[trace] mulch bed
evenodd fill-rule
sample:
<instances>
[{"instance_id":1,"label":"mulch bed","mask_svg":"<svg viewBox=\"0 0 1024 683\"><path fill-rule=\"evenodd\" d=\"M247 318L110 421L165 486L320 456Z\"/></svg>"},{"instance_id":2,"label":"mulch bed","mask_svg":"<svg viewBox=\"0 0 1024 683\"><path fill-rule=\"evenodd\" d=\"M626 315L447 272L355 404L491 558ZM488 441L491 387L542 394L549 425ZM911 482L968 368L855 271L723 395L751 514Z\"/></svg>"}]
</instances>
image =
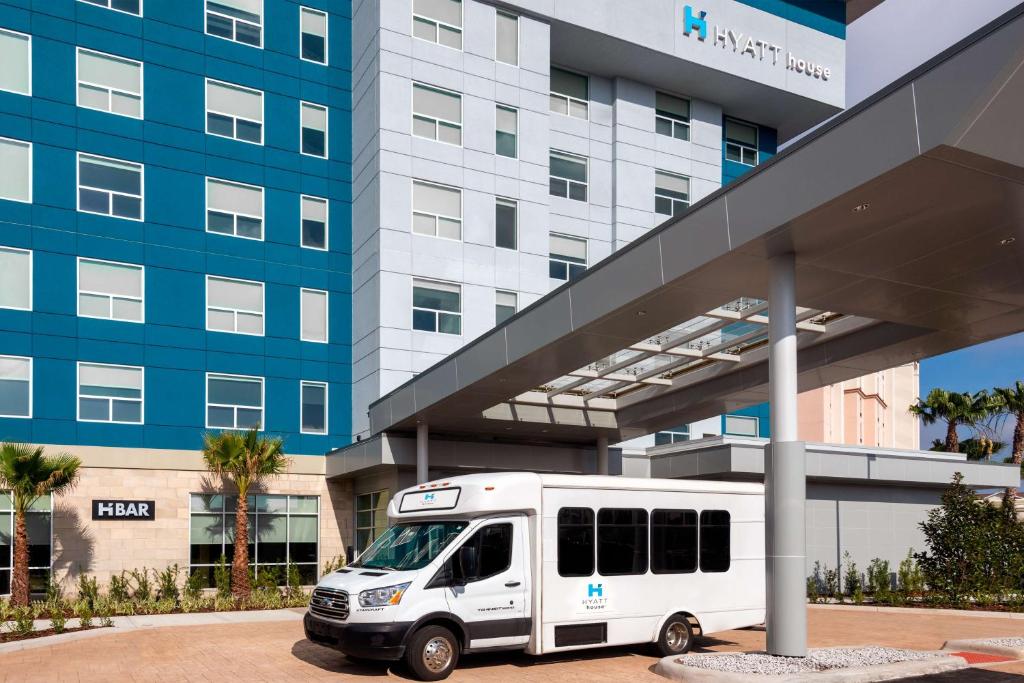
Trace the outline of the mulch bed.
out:
<instances>
[{"instance_id":1,"label":"mulch bed","mask_svg":"<svg viewBox=\"0 0 1024 683\"><path fill-rule=\"evenodd\" d=\"M985 605L969 604L963 605L941 604L908 601L902 604L886 603L881 603L866 601L858 605L848 600L841 603L834 601L811 603L816 604L833 606L870 607L884 607L911 608L927 610L944 609L970 611L983 611L1013 613L1024 612L1024 607L1011 606L1003 604Z\"/></svg>"},{"instance_id":2,"label":"mulch bed","mask_svg":"<svg viewBox=\"0 0 1024 683\"><path fill-rule=\"evenodd\" d=\"M22 635L9 632L0 632L0 644L19 641L35 639L54 635L58 635L54 629L51 628L42 630L35 630L28 634ZM61 633L73 633L83 631L97 629L106 627L94 625L86 628L67 628Z\"/></svg>"}]
</instances>

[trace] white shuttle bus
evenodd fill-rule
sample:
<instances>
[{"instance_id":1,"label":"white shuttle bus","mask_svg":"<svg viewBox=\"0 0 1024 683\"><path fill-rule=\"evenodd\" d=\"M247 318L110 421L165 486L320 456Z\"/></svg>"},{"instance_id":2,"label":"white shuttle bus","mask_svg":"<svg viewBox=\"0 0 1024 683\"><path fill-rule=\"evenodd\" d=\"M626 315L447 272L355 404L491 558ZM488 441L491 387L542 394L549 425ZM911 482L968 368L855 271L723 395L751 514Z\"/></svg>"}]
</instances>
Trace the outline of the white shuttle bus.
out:
<instances>
[{"instance_id":1,"label":"white shuttle bus","mask_svg":"<svg viewBox=\"0 0 1024 683\"><path fill-rule=\"evenodd\" d=\"M413 674L423 680L441 680L451 674L461 654L517 648L535 655L611 645L655 643L664 655L685 653L692 645L695 632L703 634L760 624L765 616L764 490L762 484L523 473L492 473L453 477L403 490L389 503L390 527L351 565L323 577L314 591L304 621L306 637L357 659L404 660Z\"/></svg>"}]
</instances>

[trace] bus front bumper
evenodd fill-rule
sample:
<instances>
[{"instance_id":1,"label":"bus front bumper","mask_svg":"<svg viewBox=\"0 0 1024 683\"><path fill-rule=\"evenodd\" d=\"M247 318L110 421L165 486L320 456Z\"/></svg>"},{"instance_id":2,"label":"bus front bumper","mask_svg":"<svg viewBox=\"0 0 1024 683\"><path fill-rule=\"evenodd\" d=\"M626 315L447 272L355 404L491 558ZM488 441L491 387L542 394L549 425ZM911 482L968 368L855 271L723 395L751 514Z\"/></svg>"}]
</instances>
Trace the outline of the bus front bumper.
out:
<instances>
[{"instance_id":1,"label":"bus front bumper","mask_svg":"<svg viewBox=\"0 0 1024 683\"><path fill-rule=\"evenodd\" d=\"M404 641L410 627L411 623L342 623L322 618L307 612L304 618L304 626L306 638L311 641L340 651L344 654L368 659L389 660L398 660L403 656L405 649Z\"/></svg>"}]
</instances>

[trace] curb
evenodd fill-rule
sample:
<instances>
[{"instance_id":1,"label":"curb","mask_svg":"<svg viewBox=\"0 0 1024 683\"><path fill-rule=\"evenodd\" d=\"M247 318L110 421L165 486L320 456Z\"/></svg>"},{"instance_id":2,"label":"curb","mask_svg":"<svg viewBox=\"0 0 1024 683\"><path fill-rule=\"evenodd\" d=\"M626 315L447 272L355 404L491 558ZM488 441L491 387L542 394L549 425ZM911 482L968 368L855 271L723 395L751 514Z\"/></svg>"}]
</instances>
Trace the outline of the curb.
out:
<instances>
[{"instance_id":1,"label":"curb","mask_svg":"<svg viewBox=\"0 0 1024 683\"><path fill-rule=\"evenodd\" d=\"M264 610L184 613L157 615L137 615L112 617L114 627L98 627L87 631L66 633L0 644L0 655L107 635L154 628L274 622L279 621L301 621L305 613L304 608L285 608L278 610ZM34 625L38 631L51 627L49 620L35 620ZM79 619L67 619L67 628L76 628L79 624Z\"/></svg>"},{"instance_id":2,"label":"curb","mask_svg":"<svg viewBox=\"0 0 1024 683\"><path fill-rule=\"evenodd\" d=\"M1015 660L1024 660L1024 647L1018 648L987 643L987 639L962 639L956 640L946 641L940 649L950 651L975 652L1005 657Z\"/></svg>"},{"instance_id":3,"label":"curb","mask_svg":"<svg viewBox=\"0 0 1024 683\"><path fill-rule=\"evenodd\" d=\"M1024 612L1010 612L971 610L961 610L945 608L908 607L902 607L838 604L820 604L808 603L808 609L834 610L873 612L903 614L934 615L946 615L962 617L990 618L1024 620Z\"/></svg>"},{"instance_id":4,"label":"curb","mask_svg":"<svg viewBox=\"0 0 1024 683\"><path fill-rule=\"evenodd\" d=\"M963 658L948 655L931 659L825 671L778 675L744 674L706 669L688 666L680 662L686 659L675 656L665 657L656 664L654 671L665 678L686 683L740 683L776 681L862 683L896 680L908 677L939 673L967 668L968 664Z\"/></svg>"}]
</instances>

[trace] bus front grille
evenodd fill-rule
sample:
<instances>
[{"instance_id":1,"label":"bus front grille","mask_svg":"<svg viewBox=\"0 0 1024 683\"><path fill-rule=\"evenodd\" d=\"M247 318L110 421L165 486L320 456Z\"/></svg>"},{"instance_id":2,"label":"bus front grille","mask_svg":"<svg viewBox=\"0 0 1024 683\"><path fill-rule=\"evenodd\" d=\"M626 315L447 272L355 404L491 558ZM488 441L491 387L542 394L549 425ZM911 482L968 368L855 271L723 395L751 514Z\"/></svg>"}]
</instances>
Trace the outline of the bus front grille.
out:
<instances>
[{"instance_id":1,"label":"bus front grille","mask_svg":"<svg viewBox=\"0 0 1024 683\"><path fill-rule=\"evenodd\" d=\"M340 590L328 588L316 587L312 594L310 604L310 611L315 615L331 619L345 621L350 614L349 597L347 592Z\"/></svg>"}]
</instances>

